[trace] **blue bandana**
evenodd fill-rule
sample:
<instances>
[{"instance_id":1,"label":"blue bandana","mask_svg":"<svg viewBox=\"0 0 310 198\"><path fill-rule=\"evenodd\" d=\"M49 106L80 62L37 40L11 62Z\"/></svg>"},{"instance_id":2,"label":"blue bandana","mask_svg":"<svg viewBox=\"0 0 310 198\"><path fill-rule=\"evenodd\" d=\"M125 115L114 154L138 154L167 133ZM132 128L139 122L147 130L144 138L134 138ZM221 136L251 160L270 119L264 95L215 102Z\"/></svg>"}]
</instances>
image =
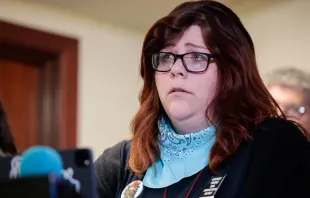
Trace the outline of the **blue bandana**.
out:
<instances>
[{"instance_id":1,"label":"blue bandana","mask_svg":"<svg viewBox=\"0 0 310 198\"><path fill-rule=\"evenodd\" d=\"M169 122L164 119L160 119L158 122L159 132L158 140L159 148L161 153L160 158L156 161L154 165L148 168L143 180L144 186L151 188L163 188L178 182L179 181L184 178L191 176L195 174L207 166L209 157L210 150L214 143L216 138L215 133L216 128L212 126L197 132L184 135L180 135L175 132Z\"/></svg>"}]
</instances>

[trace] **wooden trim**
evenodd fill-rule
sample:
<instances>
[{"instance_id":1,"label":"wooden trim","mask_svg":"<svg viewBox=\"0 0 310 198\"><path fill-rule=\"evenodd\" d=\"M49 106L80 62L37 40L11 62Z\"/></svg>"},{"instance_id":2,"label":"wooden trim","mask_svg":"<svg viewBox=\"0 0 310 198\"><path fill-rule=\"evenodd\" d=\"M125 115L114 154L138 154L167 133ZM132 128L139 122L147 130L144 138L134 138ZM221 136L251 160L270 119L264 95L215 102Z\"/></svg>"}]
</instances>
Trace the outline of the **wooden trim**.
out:
<instances>
[{"instance_id":1,"label":"wooden trim","mask_svg":"<svg viewBox=\"0 0 310 198\"><path fill-rule=\"evenodd\" d=\"M40 104L39 113L41 121L39 127L40 134L38 134L40 143L51 146L55 148L59 148L61 146L60 142L62 138L60 131L59 118L60 120L59 113L59 107L60 103L59 97L57 93L59 89L59 64L55 61L50 60L45 62L42 67L41 71L40 88L40 95L41 101L39 98Z\"/></svg>"},{"instance_id":2,"label":"wooden trim","mask_svg":"<svg viewBox=\"0 0 310 198\"><path fill-rule=\"evenodd\" d=\"M77 141L77 114L78 110L77 107L78 101L77 97L78 81L78 40L74 38L71 38L54 34L48 32L42 31L0 21L0 44L17 45L21 47L45 52L57 58L57 64L51 64L59 66L59 81L57 93L58 97L58 102L56 101L58 108L56 112L57 116L54 116L58 119L55 122L59 124L59 148L69 148L76 147ZM45 64L49 64L51 62L45 62ZM55 71L55 68L51 70Z\"/></svg>"},{"instance_id":3,"label":"wooden trim","mask_svg":"<svg viewBox=\"0 0 310 198\"><path fill-rule=\"evenodd\" d=\"M66 147L76 147L77 135L76 131L77 129L77 108L78 102L77 98L78 80L78 67L76 66L78 63L77 57L78 51L77 42L73 42L75 43L70 43L60 56L60 84L62 88L59 93L61 97L60 120L66 120L60 124L61 136L64 135L61 139L60 145L66 145Z\"/></svg>"}]
</instances>

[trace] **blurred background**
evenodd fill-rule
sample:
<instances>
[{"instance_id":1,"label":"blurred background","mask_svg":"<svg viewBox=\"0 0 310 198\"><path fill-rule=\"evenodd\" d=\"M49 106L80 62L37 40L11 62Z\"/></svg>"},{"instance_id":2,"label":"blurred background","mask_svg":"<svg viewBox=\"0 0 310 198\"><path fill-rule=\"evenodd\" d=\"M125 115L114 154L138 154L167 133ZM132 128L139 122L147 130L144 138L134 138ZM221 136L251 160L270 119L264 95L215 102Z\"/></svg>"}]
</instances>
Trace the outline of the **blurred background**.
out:
<instances>
[{"instance_id":1,"label":"blurred background","mask_svg":"<svg viewBox=\"0 0 310 198\"><path fill-rule=\"evenodd\" d=\"M20 152L32 144L44 144L59 148L65 148L77 146L93 148L95 158L106 148L124 139L130 135L130 122L138 108L138 95L142 82L139 76L139 61L143 39L149 27L159 18L165 15L183 0L53 0L0 0L0 97L7 112L8 118ZM237 13L251 35L255 45L259 69L262 76L275 69L288 66L298 68L306 72L310 72L310 11L310 0L221 0Z\"/></svg>"}]
</instances>

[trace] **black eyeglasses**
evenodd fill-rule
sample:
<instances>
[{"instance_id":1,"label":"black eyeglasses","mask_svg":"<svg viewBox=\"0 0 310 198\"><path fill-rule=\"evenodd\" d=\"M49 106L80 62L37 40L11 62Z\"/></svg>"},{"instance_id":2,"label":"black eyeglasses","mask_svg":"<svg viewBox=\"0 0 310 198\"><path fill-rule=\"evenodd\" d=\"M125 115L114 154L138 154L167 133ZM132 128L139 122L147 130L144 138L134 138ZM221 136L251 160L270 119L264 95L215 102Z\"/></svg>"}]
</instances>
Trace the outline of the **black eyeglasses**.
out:
<instances>
[{"instance_id":1,"label":"black eyeglasses","mask_svg":"<svg viewBox=\"0 0 310 198\"><path fill-rule=\"evenodd\" d=\"M206 71L213 57L212 54L196 52L189 53L183 54L176 54L165 52L160 52L152 54L152 64L154 69L159 72L169 72L179 57L182 61L183 65L188 72L197 73L203 72Z\"/></svg>"}]
</instances>

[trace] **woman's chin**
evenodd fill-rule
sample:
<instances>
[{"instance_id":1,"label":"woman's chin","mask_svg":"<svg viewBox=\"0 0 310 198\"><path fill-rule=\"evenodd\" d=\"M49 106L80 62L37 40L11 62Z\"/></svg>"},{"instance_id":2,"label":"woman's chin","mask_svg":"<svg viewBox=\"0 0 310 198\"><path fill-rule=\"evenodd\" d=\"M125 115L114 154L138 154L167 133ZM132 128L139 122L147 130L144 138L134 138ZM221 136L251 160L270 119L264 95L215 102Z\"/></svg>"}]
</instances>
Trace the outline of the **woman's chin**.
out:
<instances>
[{"instance_id":1,"label":"woman's chin","mask_svg":"<svg viewBox=\"0 0 310 198\"><path fill-rule=\"evenodd\" d=\"M179 104L180 105L172 105L166 110L168 110L167 112L171 120L185 120L192 116L193 115L193 111L192 110L188 105L184 104L183 105Z\"/></svg>"}]
</instances>

